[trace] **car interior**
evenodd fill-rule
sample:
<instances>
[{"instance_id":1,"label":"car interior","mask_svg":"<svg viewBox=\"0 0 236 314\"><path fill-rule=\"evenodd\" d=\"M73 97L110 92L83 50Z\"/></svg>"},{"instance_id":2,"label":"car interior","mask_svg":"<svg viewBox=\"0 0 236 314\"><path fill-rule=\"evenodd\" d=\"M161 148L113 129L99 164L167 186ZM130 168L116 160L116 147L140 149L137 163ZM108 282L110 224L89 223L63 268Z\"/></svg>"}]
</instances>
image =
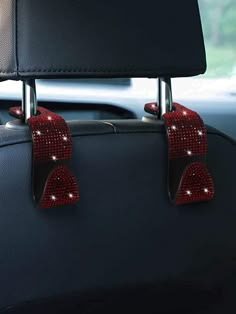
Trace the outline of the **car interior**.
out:
<instances>
[{"instance_id":1,"label":"car interior","mask_svg":"<svg viewBox=\"0 0 236 314\"><path fill-rule=\"evenodd\" d=\"M16 95L20 83L21 100L16 96L11 99L0 98L0 314L103 313L228 314L236 312L236 227L235 159L236 155L235 139L210 125L192 107L173 100L171 79L192 77L205 73L207 66L205 46L198 0L190 0L103 1L68 0L0 0L0 86L16 80L9 92ZM116 82L120 93L131 86L131 78L148 78L157 83L158 95L142 106L142 118L128 107L120 107L111 101L112 94L108 92L98 105L92 102L76 103L38 98L38 83L56 92L55 98L62 92L55 81L60 80L61 84L70 84L71 95L78 79L81 85L102 83L107 90Z\"/></svg>"}]
</instances>

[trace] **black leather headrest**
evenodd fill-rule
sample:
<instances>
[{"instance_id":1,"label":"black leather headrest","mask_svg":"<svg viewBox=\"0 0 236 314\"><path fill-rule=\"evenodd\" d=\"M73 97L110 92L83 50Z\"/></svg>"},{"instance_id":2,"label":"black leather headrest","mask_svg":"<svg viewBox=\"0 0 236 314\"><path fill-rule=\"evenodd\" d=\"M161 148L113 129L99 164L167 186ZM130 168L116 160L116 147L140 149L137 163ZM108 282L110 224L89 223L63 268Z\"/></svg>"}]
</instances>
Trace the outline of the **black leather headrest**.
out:
<instances>
[{"instance_id":1,"label":"black leather headrest","mask_svg":"<svg viewBox=\"0 0 236 314\"><path fill-rule=\"evenodd\" d=\"M205 52L197 0L148 0L144 1L130 0L9 0L0 0L0 79L12 79L60 77L158 77L165 76L172 77L191 76L204 73L206 68Z\"/></svg>"}]
</instances>

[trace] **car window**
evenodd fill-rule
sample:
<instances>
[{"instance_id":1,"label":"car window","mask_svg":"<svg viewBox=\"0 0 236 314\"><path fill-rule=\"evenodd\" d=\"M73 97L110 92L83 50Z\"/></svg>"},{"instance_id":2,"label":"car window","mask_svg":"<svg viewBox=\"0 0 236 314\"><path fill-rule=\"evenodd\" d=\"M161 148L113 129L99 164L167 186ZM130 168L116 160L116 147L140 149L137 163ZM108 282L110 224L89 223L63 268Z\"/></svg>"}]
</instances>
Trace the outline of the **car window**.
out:
<instances>
[{"instance_id":1,"label":"car window","mask_svg":"<svg viewBox=\"0 0 236 314\"><path fill-rule=\"evenodd\" d=\"M208 69L204 77L213 78L222 78L236 76L236 0L199 0L199 4L200 8L203 26L208 63Z\"/></svg>"},{"instance_id":2,"label":"car window","mask_svg":"<svg viewBox=\"0 0 236 314\"><path fill-rule=\"evenodd\" d=\"M194 98L205 99L221 99L229 103L231 97L236 95L236 13L236 0L198 0L199 4L201 16L206 49L207 63L207 70L205 74L197 77L192 80L182 79L173 81L174 91L177 98L185 98L192 99L194 93Z\"/></svg>"},{"instance_id":3,"label":"car window","mask_svg":"<svg viewBox=\"0 0 236 314\"><path fill-rule=\"evenodd\" d=\"M207 70L205 74L191 78L178 78L172 80L173 94L174 100L198 112L202 117L206 124L213 126L231 137L236 138L235 120L236 116L236 21L236 0L198 0L201 16L205 43L207 60Z\"/></svg>"}]
</instances>

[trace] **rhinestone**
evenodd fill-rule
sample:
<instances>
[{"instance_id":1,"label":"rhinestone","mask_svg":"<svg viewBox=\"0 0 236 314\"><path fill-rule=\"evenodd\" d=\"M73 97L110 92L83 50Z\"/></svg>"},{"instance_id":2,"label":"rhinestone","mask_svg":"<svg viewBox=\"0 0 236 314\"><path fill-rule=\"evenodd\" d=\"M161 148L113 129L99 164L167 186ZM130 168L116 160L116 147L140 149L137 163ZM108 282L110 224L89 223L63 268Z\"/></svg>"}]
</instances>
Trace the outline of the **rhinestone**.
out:
<instances>
[{"instance_id":1,"label":"rhinestone","mask_svg":"<svg viewBox=\"0 0 236 314\"><path fill-rule=\"evenodd\" d=\"M56 199L55 195L52 195L51 198L53 201L56 201Z\"/></svg>"},{"instance_id":2,"label":"rhinestone","mask_svg":"<svg viewBox=\"0 0 236 314\"><path fill-rule=\"evenodd\" d=\"M56 156L57 161L58 160L72 159L72 151L71 138L70 131L68 126L63 118L41 107L38 107L38 110L42 113L36 117L30 118L29 120L32 130L36 130L33 132L34 148L34 162L49 162L52 160L52 156ZM62 136L58 133L61 132L63 136L67 138L67 141L62 140ZM36 131L41 131L41 136L37 135ZM53 123L47 119L49 118L53 119Z\"/></svg>"},{"instance_id":3,"label":"rhinestone","mask_svg":"<svg viewBox=\"0 0 236 314\"><path fill-rule=\"evenodd\" d=\"M176 111L164 115L165 122L168 129L169 146L171 147L170 154L170 159L186 157L200 155L205 155L207 152L207 141L206 132L204 129L205 127L202 120L198 114L178 104L175 103ZM196 136L196 130L194 130L194 127L202 131L203 135L200 142L193 140ZM171 132L173 126L175 126L178 132ZM187 117L183 116L184 110L187 114ZM192 151L192 155L188 155L188 151ZM191 117L191 123L188 122L189 117ZM186 151L186 145L188 146ZM190 127L191 124L193 127Z\"/></svg>"}]
</instances>

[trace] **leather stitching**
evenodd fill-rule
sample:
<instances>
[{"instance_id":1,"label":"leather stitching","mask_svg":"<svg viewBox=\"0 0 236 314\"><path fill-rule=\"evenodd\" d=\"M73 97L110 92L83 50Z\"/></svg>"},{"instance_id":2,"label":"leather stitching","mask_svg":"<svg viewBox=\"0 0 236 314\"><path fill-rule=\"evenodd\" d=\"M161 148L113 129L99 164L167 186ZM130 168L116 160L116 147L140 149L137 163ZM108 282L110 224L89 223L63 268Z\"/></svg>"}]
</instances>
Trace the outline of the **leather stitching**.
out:
<instances>
[{"instance_id":1,"label":"leather stitching","mask_svg":"<svg viewBox=\"0 0 236 314\"><path fill-rule=\"evenodd\" d=\"M135 68L117 69L107 69L103 68L99 69L77 68L79 69L30 69L20 70L18 71L23 73L26 72L69 72L67 73L74 72L130 72L128 71L137 72L148 72L152 73L158 71L163 71L165 70L157 69L139 69ZM199 71L201 69L199 68L197 69L192 69L191 72ZM173 73L173 68L172 71ZM189 72L190 74L190 71Z\"/></svg>"},{"instance_id":2,"label":"leather stitching","mask_svg":"<svg viewBox=\"0 0 236 314\"><path fill-rule=\"evenodd\" d=\"M0 74L16 74L18 72L14 71L16 72L4 71L0 71Z\"/></svg>"},{"instance_id":3,"label":"leather stitching","mask_svg":"<svg viewBox=\"0 0 236 314\"><path fill-rule=\"evenodd\" d=\"M153 74L156 78L157 74L157 72L161 73L162 71L159 69L146 70L144 69L93 69L85 69L82 68L78 69L66 69L68 70L62 69L30 69L14 71L15 72L0 70L1 75L2 74L10 74L31 73L35 73L39 72L50 73L80 73L78 72L84 73L82 72L91 73L138 73L142 72L143 73ZM203 71L203 69L192 69L190 73L190 71L188 71L188 75L194 74L196 72ZM173 69L171 72L173 73ZM180 74L178 73L178 75L182 75ZM163 73L166 72L165 70ZM174 74L170 75L173 76L173 75Z\"/></svg>"}]
</instances>

